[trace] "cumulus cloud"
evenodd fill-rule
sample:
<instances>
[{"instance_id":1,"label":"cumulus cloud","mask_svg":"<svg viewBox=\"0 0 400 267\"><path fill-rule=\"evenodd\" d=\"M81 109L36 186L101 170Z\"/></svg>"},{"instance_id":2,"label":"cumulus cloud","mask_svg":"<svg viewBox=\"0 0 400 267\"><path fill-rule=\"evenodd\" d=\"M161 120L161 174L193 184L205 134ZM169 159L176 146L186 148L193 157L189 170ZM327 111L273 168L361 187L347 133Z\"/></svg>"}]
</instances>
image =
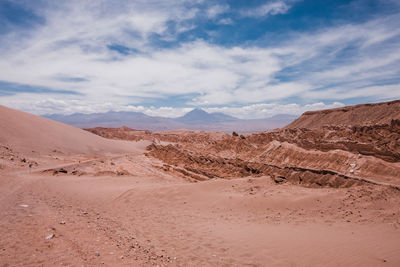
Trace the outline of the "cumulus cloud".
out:
<instances>
[{"instance_id":1,"label":"cumulus cloud","mask_svg":"<svg viewBox=\"0 0 400 267\"><path fill-rule=\"evenodd\" d=\"M172 45L158 47L154 39L175 40L179 34L196 27L195 19L199 16L203 18L205 13L217 23L224 19L219 17L228 7L213 4L201 9L205 2L184 0L168 1L80 1L72 0L61 4L50 1L36 12L45 18L45 24L33 29L11 32L2 36L0 47L0 81L47 88L65 92L65 94L15 92L0 97L0 103L39 114L50 113L97 112L118 109L140 107L142 103L161 102L175 96L186 100L179 105L185 108L175 108L167 102L164 111L157 107L142 109L149 114L168 114L173 117L181 114L190 107L201 106L210 110L235 106L241 113L234 108L226 111L242 117L254 114L275 114L279 110L269 106L274 112L265 113L248 108L274 103L289 113L287 103L295 101L308 108L307 103L331 102L357 98L392 99L400 97L400 20L398 15L392 15L365 22L328 27L312 32L295 33L273 46L261 43L232 46L225 46L200 39L191 39ZM268 3L258 10L266 16L288 11L288 2L276 1ZM228 17L225 24L234 23ZM297 108L297 113L301 113L302 108Z\"/></svg>"}]
</instances>

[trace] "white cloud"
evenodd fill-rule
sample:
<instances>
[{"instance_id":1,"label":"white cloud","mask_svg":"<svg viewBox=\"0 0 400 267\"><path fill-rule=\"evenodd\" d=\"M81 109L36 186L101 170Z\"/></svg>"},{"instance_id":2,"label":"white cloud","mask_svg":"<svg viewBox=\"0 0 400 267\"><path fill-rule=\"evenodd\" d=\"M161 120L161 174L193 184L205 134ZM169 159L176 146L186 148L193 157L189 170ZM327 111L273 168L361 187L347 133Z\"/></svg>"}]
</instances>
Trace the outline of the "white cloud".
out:
<instances>
[{"instance_id":1,"label":"white cloud","mask_svg":"<svg viewBox=\"0 0 400 267\"><path fill-rule=\"evenodd\" d=\"M312 91L305 93L305 97L309 97L309 99L317 99L326 98L339 100L344 99L359 98L366 97L375 99L378 101L387 100L391 100L400 99L400 83L398 84L385 85L371 86L366 86L359 88L350 90L345 87L335 87L324 90Z\"/></svg>"},{"instance_id":2,"label":"white cloud","mask_svg":"<svg viewBox=\"0 0 400 267\"><path fill-rule=\"evenodd\" d=\"M0 103L39 114L50 113L96 112L129 107L138 108L143 100L165 99L173 97L186 97L188 106L197 105L208 107L236 105L244 108L271 102L286 102L288 98L294 98L302 103L312 103L322 101L341 101L352 98L370 97L383 100L399 97L400 53L400 20L394 15L360 24L353 24L328 28L312 33L298 33L276 46L247 46L226 47L209 43L203 40L190 41L168 48L153 47L150 37L156 34L165 39L174 39L179 32L187 31L196 27L192 20L197 16L204 16L196 5L197 1L131 1L127 2L101 1L75 1L64 2L65 8L57 9L51 6L40 11L46 18L46 24L31 31L14 32L4 36L0 45L0 81L5 81L60 90L78 91L81 95L20 93L10 96L0 96ZM279 1L270 3L258 10L265 15L279 14L289 5ZM129 47L133 52L126 56L106 48L113 43ZM206 12L217 21L222 9L213 6ZM168 107L160 114L181 115L183 110ZM159 108L142 108L149 114L158 114ZM251 111L241 113L237 116L252 115ZM346 55L346 49L354 49L350 55ZM173 29L168 26L171 21L175 23ZM75 77L83 78L73 83ZM150 7L159 2L156 9ZM280 76L290 76L286 80ZM228 111L234 113L234 109Z\"/></svg>"},{"instance_id":3,"label":"white cloud","mask_svg":"<svg viewBox=\"0 0 400 267\"><path fill-rule=\"evenodd\" d=\"M290 8L290 7L287 2L283 1L275 1L273 2L267 3L263 5L259 6L255 8L244 10L241 13L242 16L247 17L254 17L256 18L261 17L265 17L270 15L274 15L283 14L287 13Z\"/></svg>"},{"instance_id":4,"label":"white cloud","mask_svg":"<svg viewBox=\"0 0 400 267\"><path fill-rule=\"evenodd\" d=\"M206 108L205 110L210 113L219 112L225 113L238 118L247 119L258 119L271 117L275 115L282 114L296 115L297 116L307 111L334 108L341 107L345 104L338 102L334 102L330 104L326 104L322 102L317 102L312 104L302 105L294 103L286 104L279 104L275 103L267 104L257 104L247 105L239 107L228 107Z\"/></svg>"},{"instance_id":5,"label":"white cloud","mask_svg":"<svg viewBox=\"0 0 400 267\"><path fill-rule=\"evenodd\" d=\"M229 10L229 6L227 5L213 5L206 10L206 14L208 18L213 19L226 12Z\"/></svg>"},{"instance_id":6,"label":"white cloud","mask_svg":"<svg viewBox=\"0 0 400 267\"><path fill-rule=\"evenodd\" d=\"M102 113L110 111L126 111L141 112L151 116L170 117L170 118L182 116L194 108L188 107L169 107L171 106L156 107L152 106L146 107L142 105L122 104L111 101L102 103L94 102L89 102L68 97L61 99L56 95L48 94L40 96L36 94L24 93L24 97L16 96L9 96L0 98L0 104L13 108L41 115L50 114L64 114L83 113L87 114L92 113ZM242 119L257 119L271 117L280 114L299 115L306 111L332 108L345 106L339 102L334 102L330 104L326 104L322 102L316 102L312 104L301 105L296 103L286 104L273 103L267 104L253 104L234 107L230 106L211 107L203 109L210 113L221 112Z\"/></svg>"},{"instance_id":7,"label":"white cloud","mask_svg":"<svg viewBox=\"0 0 400 267\"><path fill-rule=\"evenodd\" d=\"M224 18L220 19L217 23L223 25L230 25L234 24L234 21L230 18Z\"/></svg>"}]
</instances>

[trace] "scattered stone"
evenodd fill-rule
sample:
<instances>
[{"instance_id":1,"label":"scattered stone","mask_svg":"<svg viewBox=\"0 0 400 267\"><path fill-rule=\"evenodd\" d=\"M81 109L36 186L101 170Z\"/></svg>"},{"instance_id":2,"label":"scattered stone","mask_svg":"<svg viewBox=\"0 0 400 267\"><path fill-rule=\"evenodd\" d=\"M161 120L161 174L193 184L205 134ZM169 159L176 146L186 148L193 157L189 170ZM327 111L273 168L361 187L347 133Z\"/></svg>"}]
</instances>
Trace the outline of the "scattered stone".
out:
<instances>
[{"instance_id":1,"label":"scattered stone","mask_svg":"<svg viewBox=\"0 0 400 267\"><path fill-rule=\"evenodd\" d=\"M63 168L62 168L58 170L58 172L63 173L68 173L68 171Z\"/></svg>"},{"instance_id":2,"label":"scattered stone","mask_svg":"<svg viewBox=\"0 0 400 267\"><path fill-rule=\"evenodd\" d=\"M55 234L50 234L48 235L47 235L45 239L48 240L53 239L55 236Z\"/></svg>"},{"instance_id":3,"label":"scattered stone","mask_svg":"<svg viewBox=\"0 0 400 267\"><path fill-rule=\"evenodd\" d=\"M25 204L21 204L18 206L25 208L29 207L30 206Z\"/></svg>"},{"instance_id":4,"label":"scattered stone","mask_svg":"<svg viewBox=\"0 0 400 267\"><path fill-rule=\"evenodd\" d=\"M286 177L278 175L277 175L273 177L275 183L278 184L286 183L287 181Z\"/></svg>"},{"instance_id":5,"label":"scattered stone","mask_svg":"<svg viewBox=\"0 0 400 267\"><path fill-rule=\"evenodd\" d=\"M65 225L66 223L63 219L60 223L61 225Z\"/></svg>"}]
</instances>

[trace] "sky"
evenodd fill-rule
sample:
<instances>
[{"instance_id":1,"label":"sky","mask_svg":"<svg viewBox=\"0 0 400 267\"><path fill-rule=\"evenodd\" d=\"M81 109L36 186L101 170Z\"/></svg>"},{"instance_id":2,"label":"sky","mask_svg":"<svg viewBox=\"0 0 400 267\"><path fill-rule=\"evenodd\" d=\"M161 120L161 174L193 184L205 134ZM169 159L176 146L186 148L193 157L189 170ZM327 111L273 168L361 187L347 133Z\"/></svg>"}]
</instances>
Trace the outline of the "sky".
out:
<instances>
[{"instance_id":1,"label":"sky","mask_svg":"<svg viewBox=\"0 0 400 267\"><path fill-rule=\"evenodd\" d=\"M152 116L175 117L180 116L194 108L202 108L209 112L221 112L241 118L262 118L280 114L300 115L304 111L400 99L400 0L270 0L266 1L258 0L73 0L64 1L40 0L0 0L0 104L39 115L105 112L110 111L139 111Z\"/></svg>"}]
</instances>

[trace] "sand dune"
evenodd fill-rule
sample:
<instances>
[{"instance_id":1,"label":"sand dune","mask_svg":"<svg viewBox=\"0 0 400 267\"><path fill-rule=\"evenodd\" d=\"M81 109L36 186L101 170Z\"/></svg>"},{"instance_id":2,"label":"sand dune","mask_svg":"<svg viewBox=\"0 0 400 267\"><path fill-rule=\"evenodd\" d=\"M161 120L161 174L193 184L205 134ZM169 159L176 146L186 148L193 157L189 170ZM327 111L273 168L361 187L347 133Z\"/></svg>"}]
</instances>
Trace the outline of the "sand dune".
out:
<instances>
[{"instance_id":1,"label":"sand dune","mask_svg":"<svg viewBox=\"0 0 400 267\"><path fill-rule=\"evenodd\" d=\"M19 152L30 153L33 151L40 152L50 152L56 150L62 151L64 153L95 153L106 152L110 153L121 152L128 152L136 149L137 145L130 142L118 141L111 141L75 127L16 110L2 106L0 106L0 144L11 147L14 150Z\"/></svg>"}]
</instances>

